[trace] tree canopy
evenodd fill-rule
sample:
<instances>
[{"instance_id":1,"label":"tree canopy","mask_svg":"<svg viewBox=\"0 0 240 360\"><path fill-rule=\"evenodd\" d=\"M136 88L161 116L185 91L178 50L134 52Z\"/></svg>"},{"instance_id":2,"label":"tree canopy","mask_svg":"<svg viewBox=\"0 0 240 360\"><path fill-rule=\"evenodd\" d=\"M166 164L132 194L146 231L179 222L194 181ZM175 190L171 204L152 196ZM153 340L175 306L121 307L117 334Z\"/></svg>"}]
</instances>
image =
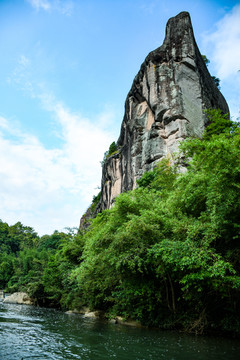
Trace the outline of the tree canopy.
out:
<instances>
[{"instance_id":1,"label":"tree canopy","mask_svg":"<svg viewBox=\"0 0 240 360\"><path fill-rule=\"evenodd\" d=\"M103 310L109 318L118 315L137 320L145 325L160 327L166 329L182 329L196 333L215 330L240 335L240 152L240 133L239 124L233 122L219 111L209 110L207 113L209 124L202 139L186 139L180 146L180 151L173 164L168 158L161 161L154 170L146 173L138 181L138 189L122 194L116 199L114 207L99 214L93 219L89 230L84 233L57 233L39 238L33 230L18 223L12 227L0 221L0 286L9 291L23 289L36 298L39 304L64 308L79 309L83 306ZM188 171L182 172L183 163Z\"/></svg>"}]
</instances>

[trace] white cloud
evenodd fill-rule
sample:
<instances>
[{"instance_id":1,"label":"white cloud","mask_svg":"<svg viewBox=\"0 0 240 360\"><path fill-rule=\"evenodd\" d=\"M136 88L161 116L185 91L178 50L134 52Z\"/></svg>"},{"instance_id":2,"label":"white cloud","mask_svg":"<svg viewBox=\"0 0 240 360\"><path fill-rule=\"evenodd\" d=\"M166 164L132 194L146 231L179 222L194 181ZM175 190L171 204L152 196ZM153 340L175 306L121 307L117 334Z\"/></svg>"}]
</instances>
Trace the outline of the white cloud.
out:
<instances>
[{"instance_id":1,"label":"white cloud","mask_svg":"<svg viewBox=\"0 0 240 360\"><path fill-rule=\"evenodd\" d=\"M149 0L146 4L144 1L140 7L142 10L150 14L152 14L156 8L157 4L157 3L158 2L154 1L149 2Z\"/></svg>"},{"instance_id":2,"label":"white cloud","mask_svg":"<svg viewBox=\"0 0 240 360\"><path fill-rule=\"evenodd\" d=\"M18 64L24 67L26 67L30 64L30 60L24 55L21 55L18 60Z\"/></svg>"},{"instance_id":3,"label":"white cloud","mask_svg":"<svg viewBox=\"0 0 240 360\"><path fill-rule=\"evenodd\" d=\"M83 117L79 114L74 114L60 102L55 100L54 97L42 94L38 96L46 110L52 112L56 121L60 126L61 130L60 135L64 143L60 148L48 149L34 136L22 131L4 117L0 117L0 189L0 218L11 224L20 221L27 225L33 226L40 234L52 232L56 229L61 230L67 226L78 226L80 217L90 203L93 195L97 193L96 188L100 185L101 177L101 171L100 162L106 149L113 140L114 136L99 123ZM112 114L106 113L97 117L103 121L105 117L109 123Z\"/></svg>"},{"instance_id":4,"label":"white cloud","mask_svg":"<svg viewBox=\"0 0 240 360\"><path fill-rule=\"evenodd\" d=\"M1 128L4 129L8 129L8 123L6 119L0 116L0 130Z\"/></svg>"},{"instance_id":5,"label":"white cloud","mask_svg":"<svg viewBox=\"0 0 240 360\"><path fill-rule=\"evenodd\" d=\"M9 84L13 83L18 86L22 90L28 93L28 95L31 91L33 94L32 84L30 80L31 76L31 72L32 64L31 60L26 56L24 54L20 54L16 60L16 65L11 74L7 77L7 81Z\"/></svg>"},{"instance_id":6,"label":"white cloud","mask_svg":"<svg viewBox=\"0 0 240 360\"><path fill-rule=\"evenodd\" d=\"M240 55L240 5L236 5L232 10L225 14L225 16L215 25L215 29L213 32L205 33L203 36L202 52L210 59L209 69L212 75L214 75L220 78L221 91L226 98L230 109L230 114L233 120L238 120L240 113L240 105L239 101L240 95L240 61L239 63Z\"/></svg>"},{"instance_id":7,"label":"white cloud","mask_svg":"<svg viewBox=\"0 0 240 360\"><path fill-rule=\"evenodd\" d=\"M33 8L37 10L37 11L42 10L50 12L51 11L55 11L55 10L64 15L69 16L72 14L73 8L73 3L72 1L60 0L27 0Z\"/></svg>"},{"instance_id":8,"label":"white cloud","mask_svg":"<svg viewBox=\"0 0 240 360\"><path fill-rule=\"evenodd\" d=\"M42 9L46 11L49 11L51 9L51 5L49 1L47 0L28 0L28 1L32 6L34 8L38 11L38 10Z\"/></svg>"},{"instance_id":9,"label":"white cloud","mask_svg":"<svg viewBox=\"0 0 240 360\"><path fill-rule=\"evenodd\" d=\"M64 15L69 16L72 14L73 8L74 6L72 1L61 1L57 0L59 1L55 1L55 9L59 12Z\"/></svg>"},{"instance_id":10,"label":"white cloud","mask_svg":"<svg viewBox=\"0 0 240 360\"><path fill-rule=\"evenodd\" d=\"M240 5L237 5L219 21L216 25L216 29L213 33L209 33L204 35L204 41L207 53L217 72L216 75L223 80L227 78L232 75L237 75L238 70L240 70L240 65L239 61L240 57Z\"/></svg>"}]
</instances>

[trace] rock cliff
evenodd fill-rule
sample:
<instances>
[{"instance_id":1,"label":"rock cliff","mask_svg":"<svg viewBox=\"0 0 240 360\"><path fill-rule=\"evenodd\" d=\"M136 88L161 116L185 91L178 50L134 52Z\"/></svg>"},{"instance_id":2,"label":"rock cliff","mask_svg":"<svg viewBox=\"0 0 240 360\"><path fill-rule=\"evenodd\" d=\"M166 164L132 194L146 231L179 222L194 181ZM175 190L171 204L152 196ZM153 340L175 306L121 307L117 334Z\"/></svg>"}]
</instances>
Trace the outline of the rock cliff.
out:
<instances>
[{"instance_id":1,"label":"rock cliff","mask_svg":"<svg viewBox=\"0 0 240 360\"><path fill-rule=\"evenodd\" d=\"M90 207L80 222L80 228L87 228L90 224L89 219L97 215L95 214L111 207L116 196L123 192L136 188L136 181L147 171L152 170L161 159L172 154L178 150L179 143L187 137L195 136L201 137L207 124L207 119L204 113L204 109L211 108L221 109L225 114L229 112L228 106L210 74L200 53L194 37L190 16L188 12L182 12L175 17L169 19L166 28L166 34L162 46L153 51L147 56L134 80L125 102L125 111L120 134L117 144L118 151L105 160L102 171L101 196L100 202L94 210Z\"/></svg>"},{"instance_id":2,"label":"rock cliff","mask_svg":"<svg viewBox=\"0 0 240 360\"><path fill-rule=\"evenodd\" d=\"M166 33L163 45L150 53L146 58L133 82L125 103L125 112L117 145L119 150L105 161L102 174L101 195L98 211L110 208L116 196L125 191L131 190L136 187L136 180L141 177L144 172L152 169L163 157L170 156L177 151L179 143L185 138L191 136L201 137L207 122L203 110L209 108L220 108L225 113L229 112L227 103L215 84L205 65L194 38L193 30L189 13L183 11L175 17L169 19L166 28Z\"/></svg>"}]
</instances>

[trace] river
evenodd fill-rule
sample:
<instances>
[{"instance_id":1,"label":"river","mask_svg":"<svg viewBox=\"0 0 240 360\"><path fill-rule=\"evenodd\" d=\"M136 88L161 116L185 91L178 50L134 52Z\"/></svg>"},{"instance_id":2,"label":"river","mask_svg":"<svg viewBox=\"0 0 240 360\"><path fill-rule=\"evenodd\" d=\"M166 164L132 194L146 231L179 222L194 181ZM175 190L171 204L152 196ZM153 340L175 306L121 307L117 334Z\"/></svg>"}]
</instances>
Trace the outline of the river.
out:
<instances>
[{"instance_id":1,"label":"river","mask_svg":"<svg viewBox=\"0 0 240 360\"><path fill-rule=\"evenodd\" d=\"M240 340L210 337L199 337L180 333L139 328L112 324L93 319L85 318L79 315L69 315L60 311L24 305L17 305L0 303L0 360L42 360L47 359L62 360L87 359L94 360L110 359L125 360L220 360L240 360Z\"/></svg>"}]
</instances>

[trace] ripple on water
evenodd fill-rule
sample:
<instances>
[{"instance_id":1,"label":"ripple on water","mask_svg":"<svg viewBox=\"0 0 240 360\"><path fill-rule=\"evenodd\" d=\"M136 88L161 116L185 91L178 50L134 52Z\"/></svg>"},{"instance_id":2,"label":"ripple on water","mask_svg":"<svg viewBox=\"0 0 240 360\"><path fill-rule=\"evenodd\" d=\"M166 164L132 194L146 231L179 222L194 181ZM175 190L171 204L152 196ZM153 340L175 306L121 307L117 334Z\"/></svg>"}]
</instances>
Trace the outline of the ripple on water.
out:
<instances>
[{"instance_id":1,"label":"ripple on water","mask_svg":"<svg viewBox=\"0 0 240 360\"><path fill-rule=\"evenodd\" d=\"M131 328L124 326L109 324L79 316L69 316L59 311L28 306L23 306L7 304L0 304L0 360L41 359L68 360L99 360L103 359L132 360L157 360L161 359L168 360L239 360L240 346L239 342L229 339L222 339L198 337L175 333L152 330Z\"/></svg>"}]
</instances>

